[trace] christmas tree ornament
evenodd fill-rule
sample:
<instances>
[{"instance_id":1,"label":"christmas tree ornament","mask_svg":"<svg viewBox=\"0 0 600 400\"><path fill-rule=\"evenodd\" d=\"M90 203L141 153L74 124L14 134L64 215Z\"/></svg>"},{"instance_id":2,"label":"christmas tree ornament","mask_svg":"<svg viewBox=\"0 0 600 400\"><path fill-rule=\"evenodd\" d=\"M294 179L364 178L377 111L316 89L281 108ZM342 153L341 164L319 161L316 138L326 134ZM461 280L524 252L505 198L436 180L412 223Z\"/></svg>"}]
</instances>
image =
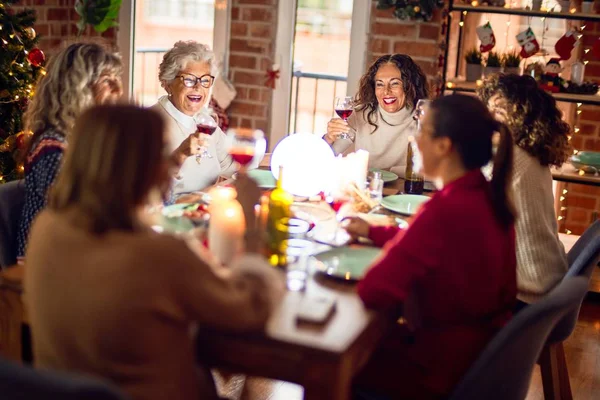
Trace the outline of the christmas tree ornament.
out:
<instances>
[{"instance_id":1,"label":"christmas tree ornament","mask_svg":"<svg viewBox=\"0 0 600 400\"><path fill-rule=\"evenodd\" d=\"M39 48L35 48L28 52L27 58L30 64L34 66L35 67L40 67L45 61L45 55L42 50L39 49Z\"/></svg>"},{"instance_id":2,"label":"christmas tree ornament","mask_svg":"<svg viewBox=\"0 0 600 400\"><path fill-rule=\"evenodd\" d=\"M477 28L476 31L478 37L481 42L480 47L480 52L484 53L489 51L495 47L496 41L495 36L490 23L489 22Z\"/></svg>"},{"instance_id":3,"label":"christmas tree ornament","mask_svg":"<svg viewBox=\"0 0 600 400\"><path fill-rule=\"evenodd\" d=\"M561 60L566 60L571 57L571 53L575 46L577 41L576 34L575 30L571 29L564 34L555 44L555 51L559 56Z\"/></svg>"},{"instance_id":4,"label":"christmas tree ornament","mask_svg":"<svg viewBox=\"0 0 600 400\"><path fill-rule=\"evenodd\" d=\"M19 132L16 136L15 144L17 149L21 149L22 150L24 148L26 136L24 133L25 132Z\"/></svg>"},{"instance_id":5,"label":"christmas tree ornament","mask_svg":"<svg viewBox=\"0 0 600 400\"><path fill-rule=\"evenodd\" d=\"M33 27L28 27L24 29L25 34L27 35L28 39L32 40L33 39L36 37L36 32Z\"/></svg>"},{"instance_id":6,"label":"christmas tree ornament","mask_svg":"<svg viewBox=\"0 0 600 400\"><path fill-rule=\"evenodd\" d=\"M521 58L527 58L532 56L539 51L540 47L538 43L534 33L531 28L527 28L526 30L520 33L516 37L517 41L522 47L520 54Z\"/></svg>"}]
</instances>

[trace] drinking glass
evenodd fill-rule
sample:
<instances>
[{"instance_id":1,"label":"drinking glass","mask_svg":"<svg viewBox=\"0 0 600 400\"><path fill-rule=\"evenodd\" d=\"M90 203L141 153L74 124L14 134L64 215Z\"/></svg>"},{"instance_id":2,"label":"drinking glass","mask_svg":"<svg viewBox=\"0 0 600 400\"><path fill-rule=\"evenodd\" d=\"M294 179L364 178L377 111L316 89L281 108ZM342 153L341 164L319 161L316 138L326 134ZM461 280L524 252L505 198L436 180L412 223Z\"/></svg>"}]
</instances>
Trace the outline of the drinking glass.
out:
<instances>
[{"instance_id":1,"label":"drinking glass","mask_svg":"<svg viewBox=\"0 0 600 400\"><path fill-rule=\"evenodd\" d=\"M217 124L214 119L210 116L202 112L200 112L193 117L197 128L197 132L203 135L212 135L217 128ZM201 163L203 158L212 158L209 152L207 147L203 144L200 149L202 151L196 155L196 159L197 163Z\"/></svg>"},{"instance_id":2,"label":"drinking glass","mask_svg":"<svg viewBox=\"0 0 600 400\"><path fill-rule=\"evenodd\" d=\"M372 173L371 178L368 183L368 189L370 198L374 200L378 203L380 203L382 199L383 195L383 189L384 183L381 172L376 171Z\"/></svg>"},{"instance_id":3,"label":"drinking glass","mask_svg":"<svg viewBox=\"0 0 600 400\"><path fill-rule=\"evenodd\" d=\"M333 233L333 240L334 244L337 244L339 232L340 232L339 226L344 216L343 214L340 214L340 209L347 203L351 201L350 197L338 192L331 192L325 196L325 200L336 214L336 222L335 229Z\"/></svg>"},{"instance_id":4,"label":"drinking glass","mask_svg":"<svg viewBox=\"0 0 600 400\"><path fill-rule=\"evenodd\" d=\"M421 130L421 126L422 120L430 104L430 100L423 99L419 99L417 103L415 108L415 112L413 118L417 121L418 127L417 134L419 134Z\"/></svg>"},{"instance_id":5,"label":"drinking glass","mask_svg":"<svg viewBox=\"0 0 600 400\"><path fill-rule=\"evenodd\" d=\"M229 129L227 134L229 142L229 149L228 151L233 160L239 165L239 173L245 173L249 164L251 164L255 159L260 160L264 156L266 149L266 141L264 138L264 133L260 130L238 129Z\"/></svg>"},{"instance_id":6,"label":"drinking glass","mask_svg":"<svg viewBox=\"0 0 600 400\"><path fill-rule=\"evenodd\" d=\"M353 101L352 97L347 96L345 97L336 97L335 102L335 111L338 116L346 122L353 112ZM353 140L350 134L346 132L340 134L339 139L346 139Z\"/></svg>"}]
</instances>

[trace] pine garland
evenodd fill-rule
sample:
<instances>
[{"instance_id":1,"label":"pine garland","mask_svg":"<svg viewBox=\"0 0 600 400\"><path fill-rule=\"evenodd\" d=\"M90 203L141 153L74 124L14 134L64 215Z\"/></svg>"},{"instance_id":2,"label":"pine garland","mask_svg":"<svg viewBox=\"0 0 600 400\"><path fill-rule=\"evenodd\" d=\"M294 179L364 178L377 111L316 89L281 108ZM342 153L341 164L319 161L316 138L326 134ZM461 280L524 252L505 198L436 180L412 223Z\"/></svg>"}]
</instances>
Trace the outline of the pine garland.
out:
<instances>
[{"instance_id":1,"label":"pine garland","mask_svg":"<svg viewBox=\"0 0 600 400\"><path fill-rule=\"evenodd\" d=\"M395 17L401 20L406 20L429 21L432 19L433 13L436 8L443 8L444 4L444 0L378 0L377 9L394 9L393 13Z\"/></svg>"}]
</instances>

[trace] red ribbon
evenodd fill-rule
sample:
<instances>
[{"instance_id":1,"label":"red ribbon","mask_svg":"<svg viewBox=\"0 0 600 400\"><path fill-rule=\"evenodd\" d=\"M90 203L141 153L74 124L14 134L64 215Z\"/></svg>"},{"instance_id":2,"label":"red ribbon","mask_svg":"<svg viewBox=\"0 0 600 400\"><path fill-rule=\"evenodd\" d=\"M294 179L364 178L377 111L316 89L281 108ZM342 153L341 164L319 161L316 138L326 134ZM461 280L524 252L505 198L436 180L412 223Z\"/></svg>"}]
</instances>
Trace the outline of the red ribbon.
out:
<instances>
[{"instance_id":1,"label":"red ribbon","mask_svg":"<svg viewBox=\"0 0 600 400\"><path fill-rule=\"evenodd\" d=\"M266 86L272 89L275 89L276 84L276 80L279 79L280 75L280 71L276 70L268 69L266 74L265 76L267 79L265 83Z\"/></svg>"}]
</instances>

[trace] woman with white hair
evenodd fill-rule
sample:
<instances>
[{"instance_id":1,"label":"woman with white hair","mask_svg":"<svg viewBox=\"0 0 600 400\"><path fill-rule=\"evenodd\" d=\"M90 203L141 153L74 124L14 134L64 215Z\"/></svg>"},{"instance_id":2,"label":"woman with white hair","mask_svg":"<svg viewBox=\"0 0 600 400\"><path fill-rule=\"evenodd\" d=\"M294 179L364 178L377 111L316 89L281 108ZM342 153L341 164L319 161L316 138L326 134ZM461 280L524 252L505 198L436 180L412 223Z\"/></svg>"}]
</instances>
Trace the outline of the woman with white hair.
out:
<instances>
[{"instance_id":1,"label":"woman with white hair","mask_svg":"<svg viewBox=\"0 0 600 400\"><path fill-rule=\"evenodd\" d=\"M47 67L47 74L41 78L37 85L35 94L24 116L25 130L33 132L26 151L25 168L25 202L21 218L17 240L19 256L24 256L31 223L39 212L46 206L46 196L58 173L71 130L77 117L84 111L94 105L115 103L122 97L122 86L121 82L122 64L118 55L110 52L99 44L77 43L65 48L51 58Z\"/></svg>"},{"instance_id":2,"label":"woman with white hair","mask_svg":"<svg viewBox=\"0 0 600 400\"><path fill-rule=\"evenodd\" d=\"M235 164L228 152L225 135L218 126L212 135L200 134L193 116L201 114L208 118L213 118L208 110L213 84L218 73L218 66L213 52L206 45L193 41L178 41L164 56L159 68L159 81L168 94L160 98L152 108L162 114L167 122L168 148L172 155L172 159L179 168L173 184L172 194L175 198L183 194L190 193L204 189L214 184L220 175L231 176L235 171ZM196 157L207 150L208 157Z\"/></svg>"}]
</instances>

